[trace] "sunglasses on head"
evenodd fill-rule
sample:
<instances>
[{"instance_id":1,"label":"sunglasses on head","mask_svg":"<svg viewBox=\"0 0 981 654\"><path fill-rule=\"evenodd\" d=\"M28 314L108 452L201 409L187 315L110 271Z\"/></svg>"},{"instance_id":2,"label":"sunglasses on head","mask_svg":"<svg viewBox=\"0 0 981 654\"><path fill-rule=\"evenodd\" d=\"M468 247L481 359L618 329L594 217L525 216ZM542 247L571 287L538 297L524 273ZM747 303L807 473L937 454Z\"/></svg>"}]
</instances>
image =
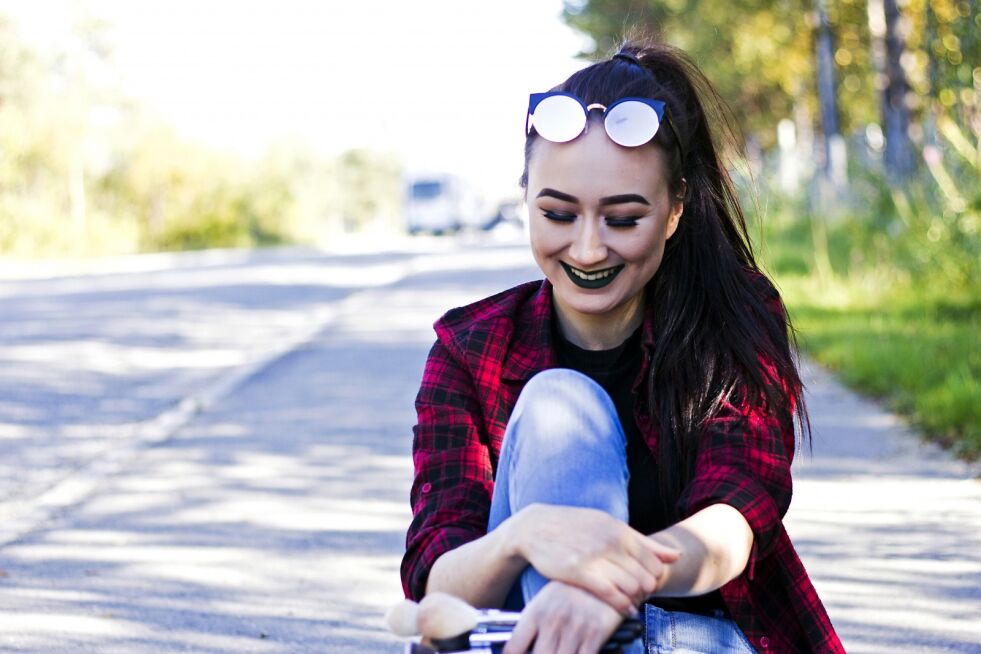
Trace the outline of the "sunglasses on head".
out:
<instances>
[{"instance_id":1,"label":"sunglasses on head","mask_svg":"<svg viewBox=\"0 0 981 654\"><path fill-rule=\"evenodd\" d=\"M526 123L526 137L533 127L540 136L552 142L567 142L579 136L586 128L589 112L595 108L603 109L603 122L606 132L612 140L622 146L635 147L649 142L656 134L662 122L666 122L680 148L681 141L666 111L665 102L641 97L628 97L620 98L607 107L599 103L587 105L578 96L565 92L551 91L530 94Z\"/></svg>"}]
</instances>

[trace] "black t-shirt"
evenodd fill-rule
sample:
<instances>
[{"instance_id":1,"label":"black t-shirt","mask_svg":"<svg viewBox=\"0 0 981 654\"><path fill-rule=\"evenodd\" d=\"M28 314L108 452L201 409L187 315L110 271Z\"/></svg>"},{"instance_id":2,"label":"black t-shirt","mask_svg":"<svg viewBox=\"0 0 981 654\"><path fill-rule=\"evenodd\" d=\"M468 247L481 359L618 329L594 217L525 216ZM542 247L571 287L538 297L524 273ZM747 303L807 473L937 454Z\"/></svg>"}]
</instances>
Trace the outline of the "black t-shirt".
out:
<instances>
[{"instance_id":1,"label":"black t-shirt","mask_svg":"<svg viewBox=\"0 0 981 654\"><path fill-rule=\"evenodd\" d=\"M642 436L634 418L635 395L632 390L633 383L640 371L642 362L641 327L637 328L628 339L615 348L604 350L589 350L581 348L567 340L561 333L557 321L553 321L552 332L559 366L576 370L585 374L601 385L611 397L627 439L627 462L630 475L628 487L629 525L644 534L656 532L670 525L658 493L658 470L655 458ZM701 596L682 598L655 597L648 602L667 610L709 613L711 609L725 609L721 595L717 590Z\"/></svg>"}]
</instances>

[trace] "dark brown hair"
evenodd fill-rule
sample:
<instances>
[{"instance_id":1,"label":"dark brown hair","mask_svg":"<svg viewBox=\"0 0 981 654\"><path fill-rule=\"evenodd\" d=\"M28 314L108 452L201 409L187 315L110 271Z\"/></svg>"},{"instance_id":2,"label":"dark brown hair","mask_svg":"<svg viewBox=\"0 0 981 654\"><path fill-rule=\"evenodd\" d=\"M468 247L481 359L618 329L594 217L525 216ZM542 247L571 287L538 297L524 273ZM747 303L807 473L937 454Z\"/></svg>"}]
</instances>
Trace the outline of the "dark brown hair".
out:
<instances>
[{"instance_id":1,"label":"dark brown hair","mask_svg":"<svg viewBox=\"0 0 981 654\"><path fill-rule=\"evenodd\" d=\"M678 519L674 503L692 476L701 428L727 404L749 403L775 413L783 425L796 421L810 443L810 427L795 356L797 336L776 290L757 264L736 190L716 145L719 140L734 148L738 142L730 111L706 78L684 52L648 37L624 39L617 51L635 56L640 65L619 56L591 64L551 90L574 93L587 104L600 103L606 106L625 95L663 100L681 143L677 143L672 129L659 129L652 143L664 150L670 174L669 189L676 195L683 194L684 208L677 230L667 242L661 265L646 287L646 301L656 307L655 344L650 363L646 399L649 412L659 430L659 457L662 462L660 480L662 498L671 520ZM538 136L533 129L525 142L524 170L518 184L527 191L529 162Z\"/></svg>"}]
</instances>

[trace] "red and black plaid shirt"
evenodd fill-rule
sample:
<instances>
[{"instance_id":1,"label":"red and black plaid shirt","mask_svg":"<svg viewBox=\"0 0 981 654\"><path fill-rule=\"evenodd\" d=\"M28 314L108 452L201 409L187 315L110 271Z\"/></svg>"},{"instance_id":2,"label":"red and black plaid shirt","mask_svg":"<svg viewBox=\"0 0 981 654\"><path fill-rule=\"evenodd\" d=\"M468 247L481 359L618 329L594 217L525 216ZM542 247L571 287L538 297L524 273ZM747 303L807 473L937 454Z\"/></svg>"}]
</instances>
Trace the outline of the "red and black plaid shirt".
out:
<instances>
[{"instance_id":1,"label":"red and black plaid shirt","mask_svg":"<svg viewBox=\"0 0 981 654\"><path fill-rule=\"evenodd\" d=\"M414 481L409 495L414 517L407 534L401 574L405 597L419 601L423 597L430 568L441 554L485 535L498 459L505 428L523 384L537 372L557 366L551 338L552 288L548 280L535 280L448 312L433 325L438 338L430 351L416 401L418 422L413 429ZM790 467L795 445L793 423L753 409L729 405L706 427L697 457L694 477L677 502L684 518L714 503L726 503L741 511L753 531L754 543L745 571L719 589L731 615L758 652L845 652L781 521L791 502L792 488ZM643 322L642 345L646 354L635 388L644 380L653 344L653 315L648 309ZM637 409L634 416L652 451L656 451L656 431L645 411ZM783 311L776 292L768 282L770 307Z\"/></svg>"}]
</instances>

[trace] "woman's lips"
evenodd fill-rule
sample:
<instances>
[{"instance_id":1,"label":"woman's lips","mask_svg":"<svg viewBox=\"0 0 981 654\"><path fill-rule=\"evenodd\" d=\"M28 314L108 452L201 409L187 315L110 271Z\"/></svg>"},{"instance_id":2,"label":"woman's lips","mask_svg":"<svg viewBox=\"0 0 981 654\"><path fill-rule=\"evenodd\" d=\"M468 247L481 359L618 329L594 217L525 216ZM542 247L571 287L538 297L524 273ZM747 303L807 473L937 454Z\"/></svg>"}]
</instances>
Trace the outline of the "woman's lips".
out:
<instances>
[{"instance_id":1,"label":"woman's lips","mask_svg":"<svg viewBox=\"0 0 981 654\"><path fill-rule=\"evenodd\" d=\"M589 273L572 267L564 262L560 261L561 265L572 282L581 288L590 289L598 289L610 284L624 266L623 264L616 266Z\"/></svg>"}]
</instances>

